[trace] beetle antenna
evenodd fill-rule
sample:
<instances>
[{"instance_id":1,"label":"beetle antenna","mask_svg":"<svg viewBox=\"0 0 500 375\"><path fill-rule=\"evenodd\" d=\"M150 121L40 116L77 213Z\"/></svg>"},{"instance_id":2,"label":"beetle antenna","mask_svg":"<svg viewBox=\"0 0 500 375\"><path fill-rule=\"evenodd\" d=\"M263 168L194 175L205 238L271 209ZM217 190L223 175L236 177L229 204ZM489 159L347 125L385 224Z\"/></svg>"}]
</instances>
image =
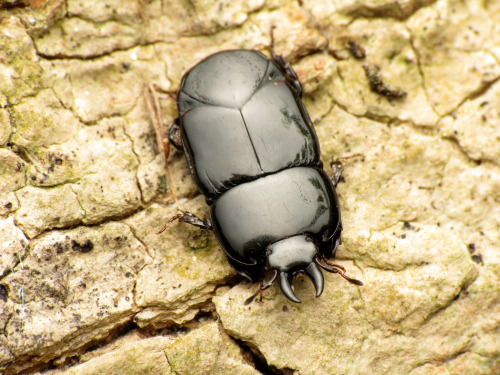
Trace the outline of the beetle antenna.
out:
<instances>
[{"instance_id":1,"label":"beetle antenna","mask_svg":"<svg viewBox=\"0 0 500 375\"><path fill-rule=\"evenodd\" d=\"M345 270L346 269L341 266L335 264L331 264L331 266L325 265L321 263L318 259L319 258L315 258L314 260L316 264L328 272L333 273L337 273L346 280L351 283L355 285L361 286L365 285L360 281L356 279L351 278L346 275L345 274Z\"/></svg>"},{"instance_id":2,"label":"beetle antenna","mask_svg":"<svg viewBox=\"0 0 500 375\"><path fill-rule=\"evenodd\" d=\"M262 279L260 282L260 286L258 290L244 302L244 305L248 305L253 301L256 296L260 294L260 297L259 302L262 302L263 291L269 288L275 280L278 274L278 270L273 270L274 273L272 277L265 283L264 284Z\"/></svg>"}]
</instances>

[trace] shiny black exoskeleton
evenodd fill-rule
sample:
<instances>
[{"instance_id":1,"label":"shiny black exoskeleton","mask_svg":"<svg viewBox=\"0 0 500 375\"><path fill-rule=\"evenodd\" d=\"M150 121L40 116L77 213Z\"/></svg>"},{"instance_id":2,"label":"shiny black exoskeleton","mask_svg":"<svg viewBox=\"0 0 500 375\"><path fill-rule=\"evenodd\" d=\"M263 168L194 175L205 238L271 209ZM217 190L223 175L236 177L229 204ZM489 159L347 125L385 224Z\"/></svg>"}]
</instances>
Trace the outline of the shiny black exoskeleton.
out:
<instances>
[{"instance_id":1,"label":"shiny black exoskeleton","mask_svg":"<svg viewBox=\"0 0 500 375\"><path fill-rule=\"evenodd\" d=\"M183 148L194 181L210 207L210 219L204 221L187 212L175 216L180 220L204 228L213 230L230 263L240 274L253 281L260 281L260 288L252 298L265 289L278 277L282 291L293 302L300 302L291 287L293 276L304 273L310 277L316 288L316 298L322 294L324 281L319 266L327 271L338 273L348 280L359 285L358 281L345 276L343 267L327 263L328 259L333 258L340 241L342 227L338 200L334 188L339 179L332 181L322 169L318 140L311 121L301 99L301 86L295 73L282 57L273 53L273 59L269 59L259 52L250 50L231 50L214 54L203 60L184 75L177 98L179 117L171 130L170 139L176 146ZM265 283L266 273L273 275Z\"/></svg>"}]
</instances>

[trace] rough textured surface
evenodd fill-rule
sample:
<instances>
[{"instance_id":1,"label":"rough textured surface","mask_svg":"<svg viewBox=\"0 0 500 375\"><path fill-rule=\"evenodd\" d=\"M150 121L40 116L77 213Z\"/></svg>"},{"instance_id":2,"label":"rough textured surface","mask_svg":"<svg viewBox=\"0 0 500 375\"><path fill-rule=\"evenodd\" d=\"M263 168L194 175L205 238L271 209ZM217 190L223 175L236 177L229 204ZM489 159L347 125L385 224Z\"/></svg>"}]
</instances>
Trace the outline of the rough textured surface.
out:
<instances>
[{"instance_id":1,"label":"rough textured surface","mask_svg":"<svg viewBox=\"0 0 500 375\"><path fill-rule=\"evenodd\" d=\"M6 374L192 373L215 374L293 373L300 374L500 374L500 3L495 0L355 0L148 1L0 0L0 371ZM275 48L292 63L304 87L304 101L316 126L326 167L331 158L362 154L344 161L344 180L338 187L344 223L343 243L338 252L338 263L366 285L356 288L336 275L326 274L325 293L316 300L310 280L299 278L294 284L303 304L295 305L284 298L276 285L264 293L264 303L242 304L258 287L242 281L228 265L212 234L187 225L171 224L163 234L157 234L176 209L144 98L145 84L154 83L167 125L177 116L174 97L184 71L209 54L229 48L258 49L268 54L271 25L275 25ZM198 195L181 154L173 151L168 162L182 208L206 216L203 197Z\"/></svg>"},{"instance_id":2,"label":"rough textured surface","mask_svg":"<svg viewBox=\"0 0 500 375\"><path fill-rule=\"evenodd\" d=\"M80 365L75 366L65 371L61 370L49 371L47 375L58 375L63 374L67 375L132 374L160 374L164 375L175 374L204 374L208 375L231 374L254 375L261 374L245 361L240 349L223 331L216 323L208 323L182 337L171 338L160 336L142 339L136 337L121 344L119 348L100 355Z\"/></svg>"}]
</instances>

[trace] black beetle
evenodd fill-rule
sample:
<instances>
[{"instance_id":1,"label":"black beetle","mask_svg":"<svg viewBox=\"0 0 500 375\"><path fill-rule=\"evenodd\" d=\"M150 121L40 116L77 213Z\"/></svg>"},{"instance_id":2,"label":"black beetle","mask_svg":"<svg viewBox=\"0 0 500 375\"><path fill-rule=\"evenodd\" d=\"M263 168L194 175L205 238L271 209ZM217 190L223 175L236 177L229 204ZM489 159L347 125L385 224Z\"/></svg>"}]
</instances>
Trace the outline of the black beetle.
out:
<instances>
[{"instance_id":1,"label":"black beetle","mask_svg":"<svg viewBox=\"0 0 500 375\"><path fill-rule=\"evenodd\" d=\"M342 228L339 205L335 187L340 177L341 166L331 180L322 168L318 139L311 121L301 99L302 89L297 76L289 64L271 48L272 60L254 50L232 50L216 53L204 59L183 76L177 99L179 117L170 130L170 141L178 148L183 149L194 181L210 207L210 219L203 221L191 213L183 211L173 218L206 229L213 230L230 263L238 273L255 282L260 281L259 291L248 299L247 303L270 286L278 275L282 291L291 301L300 303L291 286L293 276L304 273L310 277L316 288L316 298L322 294L324 282L320 267L330 272L338 273L353 284L363 284L344 275L345 270L340 266L328 263L328 259L333 258L341 239ZM273 274L265 283L266 271Z\"/></svg>"}]
</instances>

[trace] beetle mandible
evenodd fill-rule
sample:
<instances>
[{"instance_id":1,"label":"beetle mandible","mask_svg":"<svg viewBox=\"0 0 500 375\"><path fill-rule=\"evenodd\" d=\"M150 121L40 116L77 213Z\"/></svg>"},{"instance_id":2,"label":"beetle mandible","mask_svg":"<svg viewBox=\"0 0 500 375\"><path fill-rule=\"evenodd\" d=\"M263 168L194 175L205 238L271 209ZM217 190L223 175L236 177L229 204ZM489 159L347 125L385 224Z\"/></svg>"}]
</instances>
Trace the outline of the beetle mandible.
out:
<instances>
[{"instance_id":1,"label":"beetle mandible","mask_svg":"<svg viewBox=\"0 0 500 375\"><path fill-rule=\"evenodd\" d=\"M301 302L292 289L292 280L296 275L305 274L311 279L316 289L316 297L321 296L324 286L323 274L320 269L339 274L351 283L362 285L360 281L346 277L344 267L327 262L334 256L341 239L342 227L339 204L335 189L340 177L338 172L330 179L322 168L318 139L309 116L302 102L302 87L292 67L271 48L272 60L258 51L238 49L219 52L207 57L184 74L177 98L179 116L170 130L170 143L183 150L194 182L210 207L210 219L203 220L184 210L173 218L213 231L229 262L239 274L254 282L261 282L258 291L248 299L247 304L264 291L278 278L282 292L290 300L297 303Z\"/></svg>"}]
</instances>

